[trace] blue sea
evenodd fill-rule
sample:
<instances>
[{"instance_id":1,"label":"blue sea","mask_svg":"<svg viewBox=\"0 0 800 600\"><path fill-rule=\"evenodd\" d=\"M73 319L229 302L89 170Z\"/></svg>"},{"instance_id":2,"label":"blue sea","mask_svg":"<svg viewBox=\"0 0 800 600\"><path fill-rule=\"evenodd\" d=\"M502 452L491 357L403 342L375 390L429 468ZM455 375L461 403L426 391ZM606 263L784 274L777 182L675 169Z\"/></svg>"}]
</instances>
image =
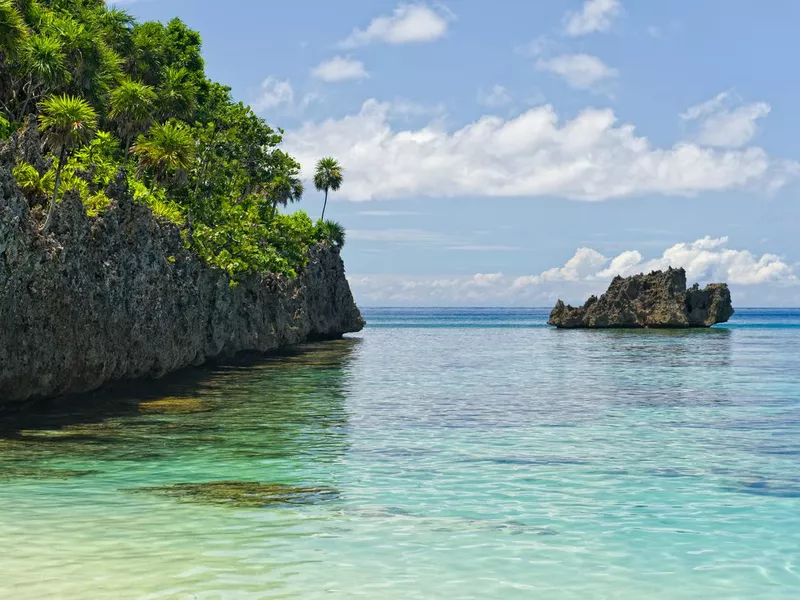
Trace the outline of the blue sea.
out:
<instances>
[{"instance_id":1,"label":"blue sea","mask_svg":"<svg viewBox=\"0 0 800 600\"><path fill-rule=\"evenodd\" d=\"M187 370L157 382L122 385L82 400L0 417L0 598L26 599L487 598L596 599L800 599L800 309L740 309L728 325L694 331L561 331L546 327L546 309L366 309L367 329L342 341L311 344L282 355Z\"/></svg>"}]
</instances>

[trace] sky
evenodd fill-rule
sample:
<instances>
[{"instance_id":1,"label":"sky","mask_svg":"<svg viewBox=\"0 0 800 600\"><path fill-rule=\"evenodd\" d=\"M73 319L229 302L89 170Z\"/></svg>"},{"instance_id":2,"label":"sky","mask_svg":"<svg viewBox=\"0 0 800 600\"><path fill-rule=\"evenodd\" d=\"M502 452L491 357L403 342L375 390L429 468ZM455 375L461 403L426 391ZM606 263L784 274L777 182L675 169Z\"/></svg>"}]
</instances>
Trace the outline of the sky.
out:
<instances>
[{"instance_id":1,"label":"sky","mask_svg":"<svg viewBox=\"0 0 800 600\"><path fill-rule=\"evenodd\" d=\"M323 201L308 177L317 159L331 154L344 165L344 186L330 198L327 214L349 230L343 256L356 299L362 306L551 306L558 297L576 304L606 288L611 277L669 267L686 267L690 281L730 283L735 306L800 306L800 140L795 123L800 106L800 78L796 74L800 2L785 0L757 3L747 0L636 0L452 0L442 3L374 0L265 2L260 0L132 0L116 3L143 20L180 18L202 34L208 76L230 86L236 99L246 102L271 125L285 129L284 145L303 165L307 191L299 206L317 219Z\"/></svg>"}]
</instances>

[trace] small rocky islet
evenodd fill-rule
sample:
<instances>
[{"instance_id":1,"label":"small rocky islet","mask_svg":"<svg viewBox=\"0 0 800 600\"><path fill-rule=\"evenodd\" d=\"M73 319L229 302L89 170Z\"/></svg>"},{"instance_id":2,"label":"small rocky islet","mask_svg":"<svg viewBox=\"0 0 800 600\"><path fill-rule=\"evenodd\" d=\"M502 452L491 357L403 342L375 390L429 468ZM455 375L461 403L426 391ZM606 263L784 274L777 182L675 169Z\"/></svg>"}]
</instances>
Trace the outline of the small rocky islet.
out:
<instances>
[{"instance_id":1,"label":"small rocky islet","mask_svg":"<svg viewBox=\"0 0 800 600\"><path fill-rule=\"evenodd\" d=\"M598 328L706 328L718 323L727 322L734 313L728 286L723 283L710 284L701 289L697 283L687 290L686 270L669 268L665 271L654 271L648 274L640 274L625 278L618 276L613 279L607 291L598 298L593 295L580 307L572 307L559 299L549 317L548 324L561 329Z\"/></svg>"}]
</instances>

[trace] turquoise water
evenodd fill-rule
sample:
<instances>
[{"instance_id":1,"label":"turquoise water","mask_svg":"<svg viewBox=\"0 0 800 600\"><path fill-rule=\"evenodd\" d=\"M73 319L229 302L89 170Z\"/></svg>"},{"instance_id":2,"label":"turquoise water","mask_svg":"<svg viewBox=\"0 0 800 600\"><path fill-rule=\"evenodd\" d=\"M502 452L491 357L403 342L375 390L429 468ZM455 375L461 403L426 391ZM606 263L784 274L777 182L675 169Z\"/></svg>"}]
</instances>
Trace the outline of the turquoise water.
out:
<instances>
[{"instance_id":1,"label":"turquoise water","mask_svg":"<svg viewBox=\"0 0 800 600\"><path fill-rule=\"evenodd\" d=\"M706 331L558 331L545 326L546 310L425 310L375 309L364 311L370 326L351 340L311 345L291 355L185 372L154 384L142 384L20 417L0 415L0 598L29 599L52 598L432 598L797 599L800 589L800 310L740 310L729 325ZM275 501L267 487L254 496L251 483L296 485L292 503ZM193 494L171 485L235 482Z\"/></svg>"}]
</instances>

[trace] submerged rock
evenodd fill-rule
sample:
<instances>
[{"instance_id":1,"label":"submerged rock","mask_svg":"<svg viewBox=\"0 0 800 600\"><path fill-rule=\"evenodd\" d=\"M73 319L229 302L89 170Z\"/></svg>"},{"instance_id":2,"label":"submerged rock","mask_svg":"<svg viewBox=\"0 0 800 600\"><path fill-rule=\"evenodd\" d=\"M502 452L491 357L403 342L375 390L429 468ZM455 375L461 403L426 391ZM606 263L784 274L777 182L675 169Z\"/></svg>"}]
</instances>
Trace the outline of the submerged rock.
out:
<instances>
[{"instance_id":1,"label":"submerged rock","mask_svg":"<svg viewBox=\"0 0 800 600\"><path fill-rule=\"evenodd\" d=\"M656 271L625 278L618 276L612 281L606 293L599 297L591 296L582 307L572 307L559 300L552 311L548 323L559 328L674 328L709 327L717 323L727 322L734 313L727 284L710 284L701 290L697 284L687 290L685 269L669 269L665 271Z\"/></svg>"},{"instance_id":2,"label":"submerged rock","mask_svg":"<svg viewBox=\"0 0 800 600\"><path fill-rule=\"evenodd\" d=\"M338 498L338 492L330 488L318 487L301 487L288 485L238 481L217 481L201 483L185 483L168 486L140 488L129 491L145 493L153 493L180 500L210 504L225 505L233 507L254 508L286 504L311 504Z\"/></svg>"},{"instance_id":3,"label":"submerged rock","mask_svg":"<svg viewBox=\"0 0 800 600\"><path fill-rule=\"evenodd\" d=\"M80 199L68 190L55 209L52 230L43 236L28 204L11 174L15 148L0 145L0 404L90 391L112 380L159 377L178 369L244 351L265 353L310 340L332 339L362 329L364 322L351 294L338 249L322 243L312 248L308 265L295 279L269 274L251 275L232 287L225 273L209 267L185 247L178 227L155 219L148 208L134 201L121 176L106 190L113 203L100 217L88 218Z\"/></svg>"},{"instance_id":4,"label":"submerged rock","mask_svg":"<svg viewBox=\"0 0 800 600\"><path fill-rule=\"evenodd\" d=\"M139 404L139 411L147 413L180 414L187 413L206 412L212 409L205 406L200 399L192 398L181 398L169 397L154 400L144 401Z\"/></svg>"}]
</instances>

